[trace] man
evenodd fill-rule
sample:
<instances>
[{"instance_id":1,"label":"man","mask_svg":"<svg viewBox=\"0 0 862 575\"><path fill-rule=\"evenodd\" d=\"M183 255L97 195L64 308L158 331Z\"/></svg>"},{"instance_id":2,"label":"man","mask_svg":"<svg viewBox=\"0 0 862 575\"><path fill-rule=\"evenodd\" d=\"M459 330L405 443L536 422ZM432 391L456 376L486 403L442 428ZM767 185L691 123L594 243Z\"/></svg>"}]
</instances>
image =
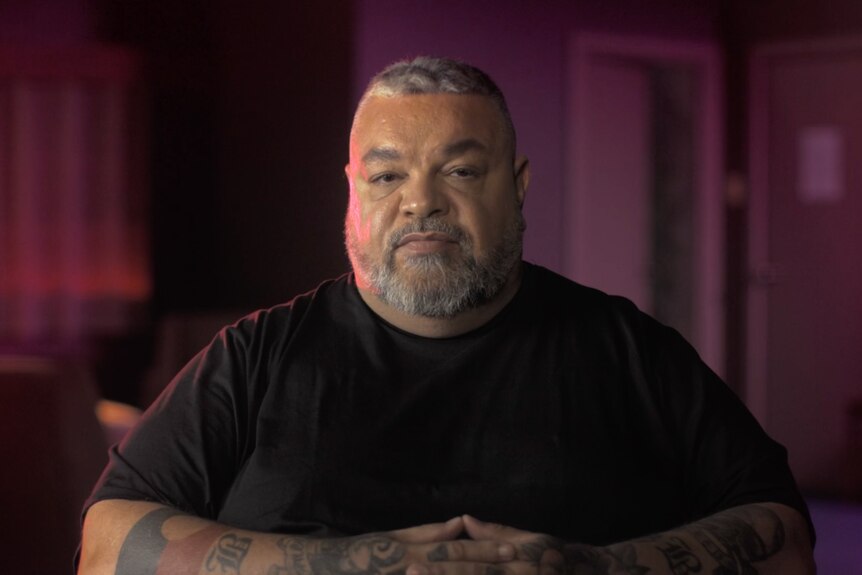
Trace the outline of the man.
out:
<instances>
[{"instance_id":1,"label":"man","mask_svg":"<svg viewBox=\"0 0 862 575\"><path fill-rule=\"evenodd\" d=\"M451 60L422 58L393 65L373 79L355 114L346 171L351 187L344 235L354 271L284 305L259 312L222 331L182 372L118 449L87 506L80 573L237 573L279 575L511 575L571 573L813 573L807 511L788 470L785 451L766 436L743 407L678 335L637 311L628 301L608 296L521 261L522 207L529 179L529 162L516 153L515 132L501 92L481 70Z\"/></svg>"}]
</instances>

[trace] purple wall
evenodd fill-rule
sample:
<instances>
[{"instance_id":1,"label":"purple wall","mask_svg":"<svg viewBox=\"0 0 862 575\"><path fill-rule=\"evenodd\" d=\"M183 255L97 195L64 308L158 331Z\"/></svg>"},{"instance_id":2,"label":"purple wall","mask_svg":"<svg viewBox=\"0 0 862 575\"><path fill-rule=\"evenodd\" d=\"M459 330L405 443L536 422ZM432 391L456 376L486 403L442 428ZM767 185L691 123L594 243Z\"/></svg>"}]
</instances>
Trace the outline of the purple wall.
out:
<instances>
[{"instance_id":1,"label":"purple wall","mask_svg":"<svg viewBox=\"0 0 862 575\"><path fill-rule=\"evenodd\" d=\"M0 43L23 43L27 44L40 43L76 43L93 40L94 30L92 14L88 0L43 0L38 2L31 0L7 0L0 3Z\"/></svg>"}]
</instances>

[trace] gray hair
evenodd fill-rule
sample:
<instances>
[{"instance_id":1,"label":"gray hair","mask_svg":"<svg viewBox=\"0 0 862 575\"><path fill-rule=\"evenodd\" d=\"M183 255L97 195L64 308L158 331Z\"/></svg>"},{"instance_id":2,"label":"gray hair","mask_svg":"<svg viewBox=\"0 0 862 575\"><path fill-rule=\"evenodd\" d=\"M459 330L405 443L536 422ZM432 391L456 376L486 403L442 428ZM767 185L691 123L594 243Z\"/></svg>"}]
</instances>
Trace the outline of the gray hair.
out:
<instances>
[{"instance_id":1,"label":"gray hair","mask_svg":"<svg viewBox=\"0 0 862 575\"><path fill-rule=\"evenodd\" d=\"M388 97L403 95L434 94L449 93L454 94L486 96L494 102L501 114L505 128L511 140L513 154L516 147L516 136L513 122L502 92L488 74L478 68L463 62L446 58L421 56L411 60L401 60L390 65L372 79L361 99L359 106L368 98L374 96Z\"/></svg>"}]
</instances>

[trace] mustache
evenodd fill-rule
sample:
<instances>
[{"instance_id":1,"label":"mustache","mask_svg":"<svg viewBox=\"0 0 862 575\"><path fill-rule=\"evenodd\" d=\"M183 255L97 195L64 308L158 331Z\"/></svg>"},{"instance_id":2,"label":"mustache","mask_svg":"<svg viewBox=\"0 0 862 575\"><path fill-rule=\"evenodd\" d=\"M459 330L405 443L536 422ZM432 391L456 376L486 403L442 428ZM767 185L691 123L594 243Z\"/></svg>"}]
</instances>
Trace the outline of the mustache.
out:
<instances>
[{"instance_id":1,"label":"mustache","mask_svg":"<svg viewBox=\"0 0 862 575\"><path fill-rule=\"evenodd\" d=\"M390 236L388 242L388 246L390 250L394 250L406 235L414 233L423 233L434 232L446 234L463 246L467 243L467 235L460 227L442 220L432 218L415 220L396 230Z\"/></svg>"}]
</instances>

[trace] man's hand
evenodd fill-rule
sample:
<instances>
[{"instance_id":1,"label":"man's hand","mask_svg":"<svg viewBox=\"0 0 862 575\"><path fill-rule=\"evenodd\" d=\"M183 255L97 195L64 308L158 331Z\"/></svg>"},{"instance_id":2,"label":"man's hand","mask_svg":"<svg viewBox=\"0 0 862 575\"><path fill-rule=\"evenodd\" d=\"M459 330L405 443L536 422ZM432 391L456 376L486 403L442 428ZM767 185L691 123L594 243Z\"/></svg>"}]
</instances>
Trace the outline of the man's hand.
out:
<instances>
[{"instance_id":1,"label":"man's hand","mask_svg":"<svg viewBox=\"0 0 862 575\"><path fill-rule=\"evenodd\" d=\"M474 540L513 544L515 551L515 559L498 567L506 573L523 572L524 567L531 568L526 572L541 575L641 575L646 573L682 575L690 573L751 573L793 575L813 574L815 570L805 521L797 511L780 504L764 503L739 506L667 532L603 547L563 542L551 536L527 532L506 526L482 522L469 516L463 517L465 531ZM428 575L443 575L432 565L428 570Z\"/></svg>"},{"instance_id":2,"label":"man's hand","mask_svg":"<svg viewBox=\"0 0 862 575\"><path fill-rule=\"evenodd\" d=\"M564 541L548 535L534 533L502 525L483 522L466 514L463 518L466 533L473 539L479 541L497 541L501 543L508 542L514 547L515 555L513 562L507 565L507 570L544 575L559 575L565 572L566 565L563 553Z\"/></svg>"},{"instance_id":3,"label":"man's hand","mask_svg":"<svg viewBox=\"0 0 862 575\"><path fill-rule=\"evenodd\" d=\"M500 563L512 560L515 556L515 547L509 543L488 538L483 540L457 539L465 530L463 517L456 517L444 523L429 524L395 531L342 538L324 539L284 537L277 543L284 551L284 563L273 570L273 575L289 574L303 575L421 575L428 572L431 564L435 573L442 575L486 575L497 572Z\"/></svg>"}]
</instances>

